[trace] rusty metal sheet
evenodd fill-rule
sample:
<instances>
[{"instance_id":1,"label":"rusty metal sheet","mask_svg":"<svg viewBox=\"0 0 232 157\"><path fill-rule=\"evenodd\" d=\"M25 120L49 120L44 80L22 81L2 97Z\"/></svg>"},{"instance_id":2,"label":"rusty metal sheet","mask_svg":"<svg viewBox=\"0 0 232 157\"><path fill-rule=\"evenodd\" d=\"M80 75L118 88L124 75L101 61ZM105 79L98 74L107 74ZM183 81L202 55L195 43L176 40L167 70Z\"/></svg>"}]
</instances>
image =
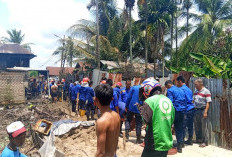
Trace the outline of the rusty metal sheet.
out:
<instances>
[{"instance_id":1,"label":"rusty metal sheet","mask_svg":"<svg viewBox=\"0 0 232 157\"><path fill-rule=\"evenodd\" d=\"M230 84L229 80L201 78L203 81L206 88L210 90L212 97L212 102L210 106L209 113L209 143L213 145L231 149L232 147L232 89L230 89ZM190 79L190 83L189 87L193 92L195 90L194 81L200 78L194 78L193 77Z\"/></svg>"}]
</instances>

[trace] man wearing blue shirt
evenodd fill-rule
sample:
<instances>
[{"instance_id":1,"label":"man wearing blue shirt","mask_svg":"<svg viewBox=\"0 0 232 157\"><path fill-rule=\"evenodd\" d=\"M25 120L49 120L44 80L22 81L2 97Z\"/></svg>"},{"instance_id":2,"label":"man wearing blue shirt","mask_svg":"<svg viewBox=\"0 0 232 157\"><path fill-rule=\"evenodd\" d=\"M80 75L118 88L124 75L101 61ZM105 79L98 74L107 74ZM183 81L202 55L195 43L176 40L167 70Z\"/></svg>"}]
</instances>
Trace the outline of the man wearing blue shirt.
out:
<instances>
[{"instance_id":1,"label":"man wearing blue shirt","mask_svg":"<svg viewBox=\"0 0 232 157\"><path fill-rule=\"evenodd\" d=\"M130 91L128 95L126 103L127 119L125 124L126 134L127 141L129 138L130 124L135 114L136 122L136 134L137 138L136 143L142 143L143 141L141 139L141 132L142 122L142 118L136 104L142 104L141 100L140 102L139 99L139 90L141 86L140 85L134 86L133 86Z\"/></svg>"},{"instance_id":2,"label":"man wearing blue shirt","mask_svg":"<svg viewBox=\"0 0 232 157\"><path fill-rule=\"evenodd\" d=\"M19 147L20 147L24 144L26 136L26 129L24 125L21 121L16 121L7 126L7 129L6 129L9 136L9 144L5 147L0 156L1 157L27 157L27 156L21 153L20 154Z\"/></svg>"},{"instance_id":3,"label":"man wearing blue shirt","mask_svg":"<svg viewBox=\"0 0 232 157\"><path fill-rule=\"evenodd\" d=\"M184 113L186 109L186 102L185 95L182 89L179 88L173 85L173 82L170 80L169 80L165 82L165 86L168 90L167 91L167 96L172 102L174 106L175 110L175 116L174 125L176 134L177 142L177 151L180 153L182 153L183 141L184 127L183 129L184 117Z\"/></svg>"},{"instance_id":4,"label":"man wearing blue shirt","mask_svg":"<svg viewBox=\"0 0 232 157\"><path fill-rule=\"evenodd\" d=\"M118 113L119 113L118 100L117 92L115 91L113 91L113 99L110 104L110 109ZM112 88L113 84L113 81L110 79L109 78L106 82L106 84L110 85Z\"/></svg>"},{"instance_id":5,"label":"man wearing blue shirt","mask_svg":"<svg viewBox=\"0 0 232 157\"><path fill-rule=\"evenodd\" d=\"M120 93L119 100L121 102L122 102L126 103L128 95L130 91L131 87L131 80L127 80L126 83L126 87L122 88Z\"/></svg>"},{"instance_id":6,"label":"man wearing blue shirt","mask_svg":"<svg viewBox=\"0 0 232 157\"><path fill-rule=\"evenodd\" d=\"M193 101L192 97L193 99L193 94L191 90L186 86L184 77L182 76L178 76L177 79L177 86L184 91L185 96L186 100L186 105L187 103L186 109L184 121L184 129L183 140L185 137L185 129L187 126L188 130L188 135L189 135L188 139L185 143L185 144L190 145L194 144L193 143L192 141L193 133L193 128L194 112L194 106Z\"/></svg>"},{"instance_id":7,"label":"man wearing blue shirt","mask_svg":"<svg viewBox=\"0 0 232 157\"><path fill-rule=\"evenodd\" d=\"M116 85L116 87L112 89L117 93L118 100L120 95L121 90L120 87L121 89L122 83L120 82L119 81Z\"/></svg>"},{"instance_id":8,"label":"man wearing blue shirt","mask_svg":"<svg viewBox=\"0 0 232 157\"><path fill-rule=\"evenodd\" d=\"M77 85L75 82L71 88L71 94L72 108L72 112L76 112L77 97L78 91L79 93L80 85Z\"/></svg>"},{"instance_id":9,"label":"man wearing blue shirt","mask_svg":"<svg viewBox=\"0 0 232 157\"><path fill-rule=\"evenodd\" d=\"M89 87L88 80L84 80L84 78L81 84L81 86L79 92L79 99L78 108L81 116L85 115L81 113L85 113L83 112L86 111L86 104L88 97L87 98L88 94L88 88L86 87Z\"/></svg>"},{"instance_id":10,"label":"man wearing blue shirt","mask_svg":"<svg viewBox=\"0 0 232 157\"><path fill-rule=\"evenodd\" d=\"M70 80L69 85L69 96L71 102L71 90L73 86L73 84L72 80Z\"/></svg>"},{"instance_id":11,"label":"man wearing blue shirt","mask_svg":"<svg viewBox=\"0 0 232 157\"><path fill-rule=\"evenodd\" d=\"M125 116L126 116L125 111L126 104L127 98L131 88L131 82L132 81L128 80L126 82L126 87L122 88L120 92L118 104L120 115L121 121L120 132L120 136L122 136L122 126Z\"/></svg>"},{"instance_id":12,"label":"man wearing blue shirt","mask_svg":"<svg viewBox=\"0 0 232 157\"><path fill-rule=\"evenodd\" d=\"M93 88L91 87L93 83L91 80L89 83L89 87L85 87L88 89L87 99L88 101L86 107L86 116L88 121L90 120L89 116L91 115L91 120L94 120L94 109L95 111L94 103L93 99L95 95Z\"/></svg>"}]
</instances>

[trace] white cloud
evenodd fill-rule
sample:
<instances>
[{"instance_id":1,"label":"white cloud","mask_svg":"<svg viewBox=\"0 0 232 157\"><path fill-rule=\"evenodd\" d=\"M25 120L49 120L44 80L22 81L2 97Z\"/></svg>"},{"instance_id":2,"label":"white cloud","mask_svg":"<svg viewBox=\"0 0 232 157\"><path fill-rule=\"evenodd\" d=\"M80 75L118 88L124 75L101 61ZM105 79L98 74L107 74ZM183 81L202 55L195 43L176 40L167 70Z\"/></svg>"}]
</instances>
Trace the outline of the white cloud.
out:
<instances>
[{"instance_id":1,"label":"white cloud","mask_svg":"<svg viewBox=\"0 0 232 157\"><path fill-rule=\"evenodd\" d=\"M26 35L24 43L32 43L36 44L31 46L34 53L37 57L31 60L31 67L36 68L43 66L44 69L47 65L55 65L54 62L58 60L58 57L53 57L53 59L50 59L52 54L58 45L57 38L53 35L56 34L62 37L65 33L68 27L76 23L79 19L91 19L90 13L87 9L86 6L90 0L1 0L6 4L9 13L8 26L11 26L3 29L0 25L0 36L6 36L6 30L14 29L21 30ZM136 0L134 11L133 9L132 16L136 19L138 19L137 8L137 2ZM123 9L124 7L124 0L117 0L118 8ZM57 65L59 66L59 62Z\"/></svg>"},{"instance_id":2,"label":"white cloud","mask_svg":"<svg viewBox=\"0 0 232 157\"><path fill-rule=\"evenodd\" d=\"M31 60L31 67L40 67L50 57L52 53L56 48L58 44L56 42L57 38L53 35L56 34L62 36L66 32L67 28L76 23L76 21L83 18L88 19L90 16L85 4L83 2L72 0L12 0L2 0L7 5L9 12L9 20L11 27L6 29L11 29L13 28L20 29L26 34L25 38L25 42L31 42L35 44L31 47L33 51L38 57ZM49 65L54 65L53 60L44 66ZM1 27L0 30L1 33Z\"/></svg>"}]
</instances>

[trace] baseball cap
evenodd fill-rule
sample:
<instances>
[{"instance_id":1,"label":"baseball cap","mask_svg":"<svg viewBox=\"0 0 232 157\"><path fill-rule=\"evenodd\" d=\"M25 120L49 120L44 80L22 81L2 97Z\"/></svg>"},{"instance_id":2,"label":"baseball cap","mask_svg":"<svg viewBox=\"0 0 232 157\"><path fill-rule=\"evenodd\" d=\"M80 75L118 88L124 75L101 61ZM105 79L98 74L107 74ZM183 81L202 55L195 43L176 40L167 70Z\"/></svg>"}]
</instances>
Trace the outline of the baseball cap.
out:
<instances>
[{"instance_id":1,"label":"baseball cap","mask_svg":"<svg viewBox=\"0 0 232 157\"><path fill-rule=\"evenodd\" d=\"M7 133L11 135L13 136L11 137L15 137L14 138L23 133L26 132L26 129L24 125L21 121L18 121L14 122L7 126Z\"/></svg>"}]
</instances>

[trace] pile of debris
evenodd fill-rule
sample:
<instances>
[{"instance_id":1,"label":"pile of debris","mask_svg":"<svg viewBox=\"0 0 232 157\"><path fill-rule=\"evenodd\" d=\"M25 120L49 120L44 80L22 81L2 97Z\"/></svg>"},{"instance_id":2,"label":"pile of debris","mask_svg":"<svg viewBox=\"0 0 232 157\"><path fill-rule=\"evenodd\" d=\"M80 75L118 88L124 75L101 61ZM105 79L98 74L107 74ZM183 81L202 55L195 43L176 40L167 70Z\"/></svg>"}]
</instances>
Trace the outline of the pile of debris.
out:
<instances>
[{"instance_id":1,"label":"pile of debris","mask_svg":"<svg viewBox=\"0 0 232 157\"><path fill-rule=\"evenodd\" d=\"M11 105L3 107L1 107L0 112L1 117L0 126L0 153L9 142L8 136L6 132L6 126L15 121L22 121L27 129L27 135L25 143L22 149L21 150L23 153L31 155L30 152L34 152L33 151L35 147L32 138L32 129L34 124L40 119L45 119L51 121L58 121L66 116L68 116L63 112L59 109L60 108L54 106L54 104L49 104L51 103L45 104L41 103L41 101L37 99L37 102L18 105Z\"/></svg>"},{"instance_id":2,"label":"pile of debris","mask_svg":"<svg viewBox=\"0 0 232 157\"><path fill-rule=\"evenodd\" d=\"M28 156L38 157L43 156L49 157L48 152L55 151L51 156L61 157L65 156L74 157L95 156L96 151L97 147L97 140L95 127L93 122L85 122L85 116L83 117L74 116L71 112L71 105L68 105L68 102L58 102L57 104L45 103L41 103L38 99L38 103L35 102L31 103L13 106L10 106L6 109L0 111L1 118L0 125L0 153L8 143L8 136L6 132L6 127L11 123L18 120L23 122L28 130L26 140L24 146L19 150L24 154ZM135 138L130 142L126 142L126 148L122 138L120 138L118 148L117 155L124 157L131 156L136 157L141 155L143 149L141 146L134 144ZM45 129L49 125L44 124L47 122L52 123L52 127Z\"/></svg>"}]
</instances>

